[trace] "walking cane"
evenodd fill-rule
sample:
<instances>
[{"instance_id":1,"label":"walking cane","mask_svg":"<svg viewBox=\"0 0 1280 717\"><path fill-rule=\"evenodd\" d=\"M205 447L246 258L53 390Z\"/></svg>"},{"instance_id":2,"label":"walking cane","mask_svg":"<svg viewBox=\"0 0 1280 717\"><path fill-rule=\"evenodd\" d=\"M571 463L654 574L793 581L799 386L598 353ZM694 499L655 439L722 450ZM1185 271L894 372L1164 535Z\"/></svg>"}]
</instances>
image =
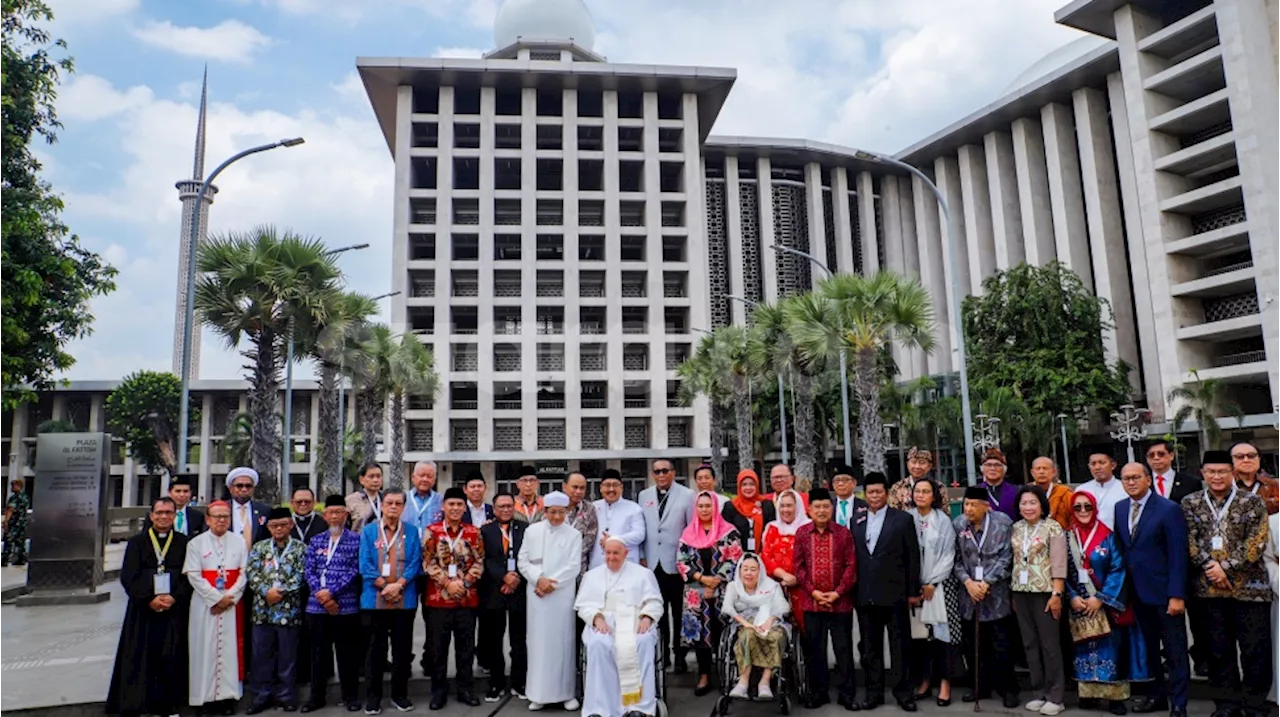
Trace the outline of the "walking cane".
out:
<instances>
[{"instance_id":1,"label":"walking cane","mask_svg":"<svg viewBox=\"0 0 1280 717\"><path fill-rule=\"evenodd\" d=\"M973 693L974 697L973 708L974 712L981 712L980 699L981 690L980 673L980 656L981 652L980 647L980 619L979 606L975 603L974 608L974 682Z\"/></svg>"}]
</instances>

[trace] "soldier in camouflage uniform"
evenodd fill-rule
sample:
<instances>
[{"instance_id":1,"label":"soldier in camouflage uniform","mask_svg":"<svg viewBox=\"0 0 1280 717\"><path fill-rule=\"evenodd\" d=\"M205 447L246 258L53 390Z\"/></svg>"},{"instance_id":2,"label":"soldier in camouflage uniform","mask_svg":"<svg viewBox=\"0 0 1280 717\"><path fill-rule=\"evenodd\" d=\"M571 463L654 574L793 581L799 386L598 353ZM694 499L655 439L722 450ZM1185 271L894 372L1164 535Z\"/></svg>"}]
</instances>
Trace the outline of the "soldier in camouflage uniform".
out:
<instances>
[{"instance_id":1,"label":"soldier in camouflage uniform","mask_svg":"<svg viewBox=\"0 0 1280 717\"><path fill-rule=\"evenodd\" d=\"M12 492L6 504L3 521L4 552L0 559L0 565L25 565L27 561L26 541L27 537L28 514L30 507L30 499L26 493L23 479L16 479L11 483Z\"/></svg>"}]
</instances>

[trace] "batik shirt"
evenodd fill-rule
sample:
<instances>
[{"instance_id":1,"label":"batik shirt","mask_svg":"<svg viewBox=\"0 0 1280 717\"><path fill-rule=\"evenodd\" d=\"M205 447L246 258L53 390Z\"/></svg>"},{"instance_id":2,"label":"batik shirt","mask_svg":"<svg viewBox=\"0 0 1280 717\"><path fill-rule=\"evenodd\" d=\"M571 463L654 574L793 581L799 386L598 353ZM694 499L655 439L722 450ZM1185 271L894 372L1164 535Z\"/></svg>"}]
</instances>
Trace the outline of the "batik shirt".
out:
<instances>
[{"instance_id":1,"label":"batik shirt","mask_svg":"<svg viewBox=\"0 0 1280 717\"><path fill-rule=\"evenodd\" d=\"M961 583L960 598L963 617L968 620L974 618L974 604L963 585L968 580L976 580L979 565L982 569L982 582L986 582L990 587L986 597L978 606L977 615L979 621L988 622L1004 618L1011 614L1012 521L1001 512L992 509L986 514L990 521L985 520L974 527L963 514L955 518L952 523L957 535L956 556L952 573Z\"/></svg>"},{"instance_id":2,"label":"batik shirt","mask_svg":"<svg viewBox=\"0 0 1280 717\"><path fill-rule=\"evenodd\" d=\"M566 515L566 523L571 525L583 535L582 561L578 581L588 572L590 560L598 531L598 518L594 506L591 501L581 500L575 507L571 507Z\"/></svg>"},{"instance_id":3,"label":"batik shirt","mask_svg":"<svg viewBox=\"0 0 1280 717\"><path fill-rule=\"evenodd\" d=\"M1206 490L1194 492L1183 499L1182 506L1188 529L1188 541L1195 595L1206 598L1228 598L1253 602L1271 602L1274 597L1268 573L1263 559L1269 538L1268 512L1264 500L1246 491L1237 489L1226 500L1218 501ZM1223 589L1210 583L1202 567L1213 559L1223 567L1231 586ZM1220 522L1215 519L1215 512L1222 516Z\"/></svg>"},{"instance_id":4,"label":"batik shirt","mask_svg":"<svg viewBox=\"0 0 1280 717\"><path fill-rule=\"evenodd\" d=\"M274 539L260 541L253 546L247 560L248 591L253 594L252 607L252 624L265 625L294 627L300 625L302 612L301 589L304 580L306 547L303 543L291 537L283 549L278 547ZM275 587L283 593L283 599L273 605L267 603L267 592Z\"/></svg>"},{"instance_id":5,"label":"batik shirt","mask_svg":"<svg viewBox=\"0 0 1280 717\"><path fill-rule=\"evenodd\" d=\"M1041 593L1053 592L1053 579L1067 579L1067 548L1065 532L1055 520L1046 516L1033 527L1024 520L1020 520L1014 525L1011 536L1013 592ZM1026 582L1021 581L1025 572Z\"/></svg>"},{"instance_id":6,"label":"batik shirt","mask_svg":"<svg viewBox=\"0 0 1280 717\"><path fill-rule=\"evenodd\" d=\"M462 524L456 534L451 535L443 522L430 525L423 548L423 568L428 578L427 591L427 605L436 608L475 608L479 606L478 585L484 571L484 548L479 529L475 525ZM444 587L453 580L461 580L466 591L460 599L449 597ZM455 566L452 572L449 566Z\"/></svg>"},{"instance_id":7,"label":"batik shirt","mask_svg":"<svg viewBox=\"0 0 1280 717\"><path fill-rule=\"evenodd\" d=\"M310 614L328 614L315 597L316 592L327 588L339 606L339 615L353 615L359 610L359 564L360 536L349 530L344 530L331 557L329 553L330 547L330 535L328 531L312 537L306 557L304 574L311 592L305 611Z\"/></svg>"}]
</instances>

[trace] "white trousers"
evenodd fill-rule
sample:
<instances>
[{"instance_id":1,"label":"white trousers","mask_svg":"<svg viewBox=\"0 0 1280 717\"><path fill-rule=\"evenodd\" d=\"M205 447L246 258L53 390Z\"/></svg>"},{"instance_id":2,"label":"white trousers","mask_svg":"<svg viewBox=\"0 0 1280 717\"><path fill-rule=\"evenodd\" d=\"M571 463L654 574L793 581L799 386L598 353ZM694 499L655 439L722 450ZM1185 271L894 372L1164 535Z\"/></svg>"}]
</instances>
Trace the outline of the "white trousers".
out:
<instances>
[{"instance_id":1,"label":"white trousers","mask_svg":"<svg viewBox=\"0 0 1280 717\"><path fill-rule=\"evenodd\" d=\"M648 632L636 635L638 658L642 676L642 697L638 704L623 708L620 684L615 657L613 635L597 633L589 624L583 631L583 640L587 661L582 717L597 715L601 717L622 717L626 712L635 711L651 716L657 714L657 701L654 672L655 652L658 640L658 626L656 622Z\"/></svg>"}]
</instances>

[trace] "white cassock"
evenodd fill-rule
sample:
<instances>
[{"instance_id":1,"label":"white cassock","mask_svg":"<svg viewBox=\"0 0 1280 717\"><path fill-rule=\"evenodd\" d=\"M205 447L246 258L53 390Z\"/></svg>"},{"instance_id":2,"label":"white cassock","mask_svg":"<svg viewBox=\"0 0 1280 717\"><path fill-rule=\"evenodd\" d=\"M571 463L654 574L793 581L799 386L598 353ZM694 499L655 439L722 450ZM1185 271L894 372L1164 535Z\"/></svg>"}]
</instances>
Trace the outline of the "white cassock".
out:
<instances>
[{"instance_id":1,"label":"white cassock","mask_svg":"<svg viewBox=\"0 0 1280 717\"><path fill-rule=\"evenodd\" d=\"M527 639L529 662L526 680L526 694L531 703L556 704L576 699L576 677L574 605L576 579L581 569L582 534L567 522L556 526L544 520L531 525L526 529L518 556L519 571L527 581ZM541 576L557 581L557 588L544 598L535 595L535 587Z\"/></svg>"},{"instance_id":2,"label":"white cassock","mask_svg":"<svg viewBox=\"0 0 1280 717\"><path fill-rule=\"evenodd\" d=\"M189 616L189 701L192 706L228 699L239 699L242 695L244 668L240 643L246 637L239 634L243 612L248 606L241 600L247 583L246 566L247 554L242 536L228 532L221 536L207 531L189 541L183 572L193 587L194 594ZM223 596L231 596L235 601L234 607L216 616L209 609L221 600ZM224 588L217 588L220 581Z\"/></svg>"},{"instance_id":3,"label":"white cassock","mask_svg":"<svg viewBox=\"0 0 1280 717\"><path fill-rule=\"evenodd\" d=\"M658 623L663 613L662 596L653 571L627 561L616 574L605 565L589 570L581 582L575 607L579 616L586 624L582 637L587 657L587 670L582 716L620 717L633 710L648 715L657 715L657 700L654 677L655 652L658 639ZM592 626L597 615L603 615L612 630L612 634L599 633ZM645 633L637 633L640 620L645 615L652 620L652 627Z\"/></svg>"},{"instance_id":4,"label":"white cassock","mask_svg":"<svg viewBox=\"0 0 1280 717\"><path fill-rule=\"evenodd\" d=\"M628 550L627 561L639 564L647 534L643 510L637 502L621 498L612 505L603 499L592 502L596 512L598 531L593 545L589 568L595 568L604 564L604 553L600 542L606 534L622 539Z\"/></svg>"}]
</instances>

